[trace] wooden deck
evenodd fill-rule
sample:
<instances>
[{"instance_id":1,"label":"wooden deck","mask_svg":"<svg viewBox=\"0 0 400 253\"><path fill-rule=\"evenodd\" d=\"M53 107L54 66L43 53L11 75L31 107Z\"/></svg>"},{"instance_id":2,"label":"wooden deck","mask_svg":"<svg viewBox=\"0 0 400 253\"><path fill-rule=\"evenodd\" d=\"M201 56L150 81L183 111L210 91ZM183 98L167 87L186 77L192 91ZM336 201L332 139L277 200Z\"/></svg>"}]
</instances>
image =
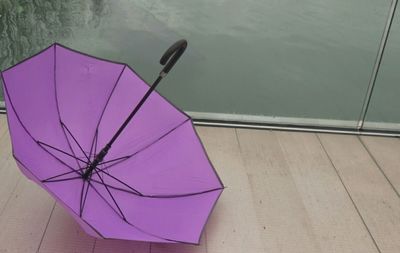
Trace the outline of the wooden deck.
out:
<instances>
[{"instance_id":1,"label":"wooden deck","mask_svg":"<svg viewBox=\"0 0 400 253\"><path fill-rule=\"evenodd\" d=\"M111 240L99 240L86 235L54 200L44 191L21 175L11 155L10 140L4 115L0 115L0 252L47 252L51 253L74 252L102 252L205 253L249 253L300 252L399 253L400 247L400 140L396 138L368 137L290 132L198 127L198 131L211 159L227 187L220 199L208 223L200 246L160 244Z\"/></svg>"}]
</instances>

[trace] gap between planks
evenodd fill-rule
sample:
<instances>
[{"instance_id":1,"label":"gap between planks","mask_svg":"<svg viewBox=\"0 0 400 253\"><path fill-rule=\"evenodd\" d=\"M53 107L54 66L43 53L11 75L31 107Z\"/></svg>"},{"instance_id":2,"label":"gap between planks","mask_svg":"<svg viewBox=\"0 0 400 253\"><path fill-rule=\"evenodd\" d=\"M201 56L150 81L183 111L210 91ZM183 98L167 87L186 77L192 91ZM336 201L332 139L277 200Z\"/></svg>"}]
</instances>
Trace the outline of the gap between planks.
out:
<instances>
[{"instance_id":1,"label":"gap between planks","mask_svg":"<svg viewBox=\"0 0 400 253\"><path fill-rule=\"evenodd\" d=\"M379 167L375 162L373 158L360 141L357 136L345 136L329 134L319 134L322 143L333 164L352 198L377 245L382 253L396 253L400 252L400 200L392 187L388 182L388 178L383 174Z\"/></svg>"}]
</instances>

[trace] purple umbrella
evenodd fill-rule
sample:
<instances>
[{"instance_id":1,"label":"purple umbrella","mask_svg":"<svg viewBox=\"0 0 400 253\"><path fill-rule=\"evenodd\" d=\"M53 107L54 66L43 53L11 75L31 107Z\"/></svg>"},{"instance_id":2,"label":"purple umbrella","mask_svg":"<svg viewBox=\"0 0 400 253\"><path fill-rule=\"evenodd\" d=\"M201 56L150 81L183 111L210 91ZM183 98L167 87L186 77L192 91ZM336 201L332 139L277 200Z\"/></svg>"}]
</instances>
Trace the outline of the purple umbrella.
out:
<instances>
[{"instance_id":1,"label":"purple umbrella","mask_svg":"<svg viewBox=\"0 0 400 253\"><path fill-rule=\"evenodd\" d=\"M127 65L97 58L68 48L56 43L33 56L2 72L9 126L14 156L21 171L51 194L75 219L86 232L96 237L159 242L171 242L198 243L205 224L223 188L222 183L211 164L197 135L190 117L153 90L173 66L186 48L186 40L181 40L172 45L161 58L160 63L165 66L157 79L151 87Z\"/></svg>"}]
</instances>

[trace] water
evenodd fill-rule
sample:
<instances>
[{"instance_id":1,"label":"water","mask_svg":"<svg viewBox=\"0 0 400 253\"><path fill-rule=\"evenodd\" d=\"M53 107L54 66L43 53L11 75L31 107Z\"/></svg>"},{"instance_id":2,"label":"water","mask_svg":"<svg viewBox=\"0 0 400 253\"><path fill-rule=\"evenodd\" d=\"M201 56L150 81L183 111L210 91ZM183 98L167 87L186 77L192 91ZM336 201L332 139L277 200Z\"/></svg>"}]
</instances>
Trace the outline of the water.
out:
<instances>
[{"instance_id":1,"label":"water","mask_svg":"<svg viewBox=\"0 0 400 253\"><path fill-rule=\"evenodd\" d=\"M185 110L203 112L329 119L355 122L359 115L391 1L357 0L301 0L247 0L204 0L200 1L164 0L103 0L41 1L1 0L0 5L0 68L4 69L56 41L87 53L128 63L148 81L153 81L160 68L158 61L162 53L171 43L181 38L189 39L188 51L160 87L159 91Z\"/></svg>"}]
</instances>

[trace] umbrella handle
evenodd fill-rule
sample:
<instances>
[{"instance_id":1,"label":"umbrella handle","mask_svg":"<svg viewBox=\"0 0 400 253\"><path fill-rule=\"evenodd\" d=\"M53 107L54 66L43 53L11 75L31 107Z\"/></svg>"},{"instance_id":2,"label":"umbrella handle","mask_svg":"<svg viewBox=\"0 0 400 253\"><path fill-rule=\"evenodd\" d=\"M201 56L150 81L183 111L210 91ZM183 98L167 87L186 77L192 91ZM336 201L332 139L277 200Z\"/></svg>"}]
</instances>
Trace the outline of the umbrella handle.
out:
<instances>
[{"instance_id":1,"label":"umbrella handle","mask_svg":"<svg viewBox=\"0 0 400 253\"><path fill-rule=\"evenodd\" d=\"M165 76L172 68L184 52L187 46L187 42L185 39L181 39L168 48L161 58L160 60L160 64L164 66L165 64L165 66L162 71L161 70L160 76Z\"/></svg>"}]
</instances>

